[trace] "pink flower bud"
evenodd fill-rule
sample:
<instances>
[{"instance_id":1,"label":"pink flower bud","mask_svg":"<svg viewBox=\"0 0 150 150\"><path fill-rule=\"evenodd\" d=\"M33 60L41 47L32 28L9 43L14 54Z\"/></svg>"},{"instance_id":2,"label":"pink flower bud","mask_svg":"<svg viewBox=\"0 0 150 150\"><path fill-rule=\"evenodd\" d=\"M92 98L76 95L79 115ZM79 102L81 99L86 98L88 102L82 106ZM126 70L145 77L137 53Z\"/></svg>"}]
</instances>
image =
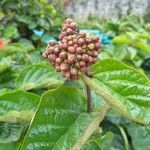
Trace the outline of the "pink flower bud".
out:
<instances>
[{"instance_id":1,"label":"pink flower bud","mask_svg":"<svg viewBox=\"0 0 150 150\"><path fill-rule=\"evenodd\" d=\"M83 38L79 38L78 41L79 46L80 45L84 44L84 42Z\"/></svg>"},{"instance_id":2,"label":"pink flower bud","mask_svg":"<svg viewBox=\"0 0 150 150\"><path fill-rule=\"evenodd\" d=\"M78 54L77 55L77 59L80 60L82 59L82 55Z\"/></svg>"},{"instance_id":3,"label":"pink flower bud","mask_svg":"<svg viewBox=\"0 0 150 150\"><path fill-rule=\"evenodd\" d=\"M59 55L59 57L63 59L67 58L67 53L63 51L63 53L62 51Z\"/></svg>"},{"instance_id":4,"label":"pink flower bud","mask_svg":"<svg viewBox=\"0 0 150 150\"><path fill-rule=\"evenodd\" d=\"M56 66L55 67L58 72L62 71L61 70L61 69L59 65L58 65Z\"/></svg>"},{"instance_id":5,"label":"pink flower bud","mask_svg":"<svg viewBox=\"0 0 150 150\"><path fill-rule=\"evenodd\" d=\"M62 62L62 59L58 57L59 58L56 58L55 62L59 64L63 63Z\"/></svg>"},{"instance_id":6,"label":"pink flower bud","mask_svg":"<svg viewBox=\"0 0 150 150\"><path fill-rule=\"evenodd\" d=\"M68 55L68 63L70 64L74 63L76 59L76 55L72 54Z\"/></svg>"},{"instance_id":7,"label":"pink flower bud","mask_svg":"<svg viewBox=\"0 0 150 150\"><path fill-rule=\"evenodd\" d=\"M71 46L73 45L73 41L68 41L68 45Z\"/></svg>"},{"instance_id":8,"label":"pink flower bud","mask_svg":"<svg viewBox=\"0 0 150 150\"><path fill-rule=\"evenodd\" d=\"M87 68L87 67L83 67L82 66L81 71L85 73L85 71L86 73L88 69Z\"/></svg>"},{"instance_id":9,"label":"pink flower bud","mask_svg":"<svg viewBox=\"0 0 150 150\"><path fill-rule=\"evenodd\" d=\"M75 75L77 75L77 70L75 68L71 68L70 73L70 74L74 76Z\"/></svg>"},{"instance_id":10,"label":"pink flower bud","mask_svg":"<svg viewBox=\"0 0 150 150\"><path fill-rule=\"evenodd\" d=\"M77 55L78 54L82 54L83 52L82 48L80 47L79 46L76 50Z\"/></svg>"},{"instance_id":11,"label":"pink flower bud","mask_svg":"<svg viewBox=\"0 0 150 150\"><path fill-rule=\"evenodd\" d=\"M69 65L64 63L63 64L62 63L60 67L61 71L68 71L69 69Z\"/></svg>"},{"instance_id":12,"label":"pink flower bud","mask_svg":"<svg viewBox=\"0 0 150 150\"><path fill-rule=\"evenodd\" d=\"M83 38L86 37L86 33L84 32L82 32L78 35Z\"/></svg>"},{"instance_id":13,"label":"pink flower bud","mask_svg":"<svg viewBox=\"0 0 150 150\"><path fill-rule=\"evenodd\" d=\"M82 56L82 60L86 62L90 61L89 60L89 58L87 54L83 54Z\"/></svg>"},{"instance_id":14,"label":"pink flower bud","mask_svg":"<svg viewBox=\"0 0 150 150\"><path fill-rule=\"evenodd\" d=\"M75 28L76 27L76 23L75 22L71 22L73 23L70 23L69 27L71 28Z\"/></svg>"},{"instance_id":15,"label":"pink flower bud","mask_svg":"<svg viewBox=\"0 0 150 150\"><path fill-rule=\"evenodd\" d=\"M67 49L68 47L67 43L63 43L63 49Z\"/></svg>"},{"instance_id":16,"label":"pink flower bud","mask_svg":"<svg viewBox=\"0 0 150 150\"><path fill-rule=\"evenodd\" d=\"M79 65L81 66L79 67L83 67L87 65L86 64L84 61L80 61Z\"/></svg>"},{"instance_id":17,"label":"pink flower bud","mask_svg":"<svg viewBox=\"0 0 150 150\"><path fill-rule=\"evenodd\" d=\"M76 50L75 49L75 48L71 46L68 48L68 52L74 54Z\"/></svg>"},{"instance_id":18,"label":"pink flower bud","mask_svg":"<svg viewBox=\"0 0 150 150\"><path fill-rule=\"evenodd\" d=\"M95 48L100 48L100 43L98 42L96 43L95 44Z\"/></svg>"},{"instance_id":19,"label":"pink flower bud","mask_svg":"<svg viewBox=\"0 0 150 150\"><path fill-rule=\"evenodd\" d=\"M91 44L88 44L88 48L91 50L94 50L95 46L92 42Z\"/></svg>"}]
</instances>

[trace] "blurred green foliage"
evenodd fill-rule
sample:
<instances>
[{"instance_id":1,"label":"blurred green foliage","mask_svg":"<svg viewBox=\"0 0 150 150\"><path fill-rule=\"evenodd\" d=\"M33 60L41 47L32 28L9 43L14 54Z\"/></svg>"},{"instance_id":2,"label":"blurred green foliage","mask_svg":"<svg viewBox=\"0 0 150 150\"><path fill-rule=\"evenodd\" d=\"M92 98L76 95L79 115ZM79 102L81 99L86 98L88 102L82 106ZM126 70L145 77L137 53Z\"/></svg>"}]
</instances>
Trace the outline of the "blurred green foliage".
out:
<instances>
[{"instance_id":1,"label":"blurred green foliage","mask_svg":"<svg viewBox=\"0 0 150 150\"><path fill-rule=\"evenodd\" d=\"M21 39L19 38L25 38L31 41L37 46L41 45L44 38L48 35L54 35L58 33L59 25L60 27L62 19L60 16L60 12L55 9L55 7L50 4L46 3L48 2L44 0L4 0L0 1L1 8L0 9L0 23L1 21L0 28L0 37L11 39L14 41L17 41ZM35 29L44 33L40 35L39 36L35 34L34 34L33 30L36 30Z\"/></svg>"}]
</instances>

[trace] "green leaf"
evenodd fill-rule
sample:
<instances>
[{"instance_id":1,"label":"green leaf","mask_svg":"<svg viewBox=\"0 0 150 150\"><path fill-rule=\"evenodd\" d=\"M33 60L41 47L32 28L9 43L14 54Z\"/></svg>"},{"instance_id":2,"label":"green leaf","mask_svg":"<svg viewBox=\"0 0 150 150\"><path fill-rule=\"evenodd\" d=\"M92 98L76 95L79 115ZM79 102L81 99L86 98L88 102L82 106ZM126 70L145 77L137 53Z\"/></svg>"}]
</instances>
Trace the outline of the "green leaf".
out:
<instances>
[{"instance_id":1,"label":"green leaf","mask_svg":"<svg viewBox=\"0 0 150 150\"><path fill-rule=\"evenodd\" d=\"M150 44L149 46L148 42L144 41L137 41L134 45L135 47L148 54L150 54Z\"/></svg>"},{"instance_id":2,"label":"green leaf","mask_svg":"<svg viewBox=\"0 0 150 150\"><path fill-rule=\"evenodd\" d=\"M132 68L117 60L111 59L107 59L100 62L99 62L92 67L92 72L94 73L94 77L92 79L85 76L83 76L83 78L84 82L90 86L92 90L94 90L104 98L108 104L109 104L116 110L121 114L126 117L142 123L149 123L150 121L150 83L146 76L137 70Z\"/></svg>"},{"instance_id":3,"label":"green leaf","mask_svg":"<svg viewBox=\"0 0 150 150\"><path fill-rule=\"evenodd\" d=\"M14 111L14 110L18 111L35 110L38 104L39 100L39 96L35 94L27 93L29 92L20 91L16 91L14 92L5 93L2 95L0 95L0 115L4 115L5 114L9 111Z\"/></svg>"},{"instance_id":4,"label":"green leaf","mask_svg":"<svg viewBox=\"0 0 150 150\"><path fill-rule=\"evenodd\" d=\"M7 27L6 28L4 31L4 37L8 39L13 37L17 37L18 36L18 32L16 27L11 25L10 27L10 25Z\"/></svg>"},{"instance_id":5,"label":"green leaf","mask_svg":"<svg viewBox=\"0 0 150 150\"><path fill-rule=\"evenodd\" d=\"M11 64L12 61L10 57L5 57L7 58L3 58L0 62L0 73L1 73L7 69Z\"/></svg>"},{"instance_id":6,"label":"green leaf","mask_svg":"<svg viewBox=\"0 0 150 150\"><path fill-rule=\"evenodd\" d=\"M97 133L91 136L91 137L86 143L83 147L82 150L111 150L112 148L113 134L112 132L108 132L104 135L99 134L101 133Z\"/></svg>"},{"instance_id":7,"label":"green leaf","mask_svg":"<svg viewBox=\"0 0 150 150\"><path fill-rule=\"evenodd\" d=\"M30 149L31 150L37 149L42 150L40 149L60 150L58 149L64 150L68 150L70 149L75 150L80 149L94 131L98 128L99 124L99 122L103 119L105 114L107 110L107 106L102 107L98 107L95 111L91 113L87 113L86 110L85 99L78 90L78 89L71 87L61 87L54 90L51 90L47 92L42 96L41 101L33 121L28 131L25 139L23 143L22 150Z\"/></svg>"},{"instance_id":8,"label":"green leaf","mask_svg":"<svg viewBox=\"0 0 150 150\"><path fill-rule=\"evenodd\" d=\"M118 44L132 44L132 42L131 38L127 35L123 34L124 35L120 35L116 36L113 40L113 43Z\"/></svg>"},{"instance_id":9,"label":"green leaf","mask_svg":"<svg viewBox=\"0 0 150 150\"><path fill-rule=\"evenodd\" d=\"M25 68L17 79L16 82L16 87L27 90L34 89L44 88L49 87L56 87L61 85L65 82L64 81L61 77L52 67L44 65L38 64L30 66L26 68Z\"/></svg>"},{"instance_id":10,"label":"green leaf","mask_svg":"<svg viewBox=\"0 0 150 150\"><path fill-rule=\"evenodd\" d=\"M35 110L38 104L39 100L39 96L29 93L21 91L14 91L16 92L11 92L2 94L0 97L0 149L7 150L11 149L12 150L18 150L23 138L21 137L24 135L27 128L34 114L34 110Z\"/></svg>"},{"instance_id":11,"label":"green leaf","mask_svg":"<svg viewBox=\"0 0 150 150\"><path fill-rule=\"evenodd\" d=\"M133 146L133 149L136 150L141 150L141 146L142 146L142 150L148 150L150 147L150 126L148 125L142 125L135 123L133 123L128 126L127 127L128 133L131 137L132 142Z\"/></svg>"},{"instance_id":12,"label":"green leaf","mask_svg":"<svg viewBox=\"0 0 150 150\"><path fill-rule=\"evenodd\" d=\"M29 123L25 122L15 123L4 122L0 122L0 149L3 150L19 150L19 148L23 139L23 135L24 135Z\"/></svg>"},{"instance_id":13,"label":"green leaf","mask_svg":"<svg viewBox=\"0 0 150 150\"><path fill-rule=\"evenodd\" d=\"M28 121L30 122L34 114L34 111L32 110L29 110L25 111L10 111L5 114L1 116L0 117L0 122L15 122L13 123L17 122Z\"/></svg>"}]
</instances>

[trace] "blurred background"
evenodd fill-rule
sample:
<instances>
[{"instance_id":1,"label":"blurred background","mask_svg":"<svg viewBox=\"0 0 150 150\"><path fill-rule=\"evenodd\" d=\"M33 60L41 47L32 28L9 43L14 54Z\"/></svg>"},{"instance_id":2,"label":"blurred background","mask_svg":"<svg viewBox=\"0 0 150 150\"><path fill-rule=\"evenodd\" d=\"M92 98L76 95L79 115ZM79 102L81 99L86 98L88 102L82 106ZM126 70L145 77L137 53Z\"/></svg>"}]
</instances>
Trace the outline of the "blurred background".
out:
<instances>
[{"instance_id":1,"label":"blurred background","mask_svg":"<svg viewBox=\"0 0 150 150\"><path fill-rule=\"evenodd\" d=\"M43 78L47 79L49 75L44 75L48 72L43 72L44 77L40 74L42 77L37 86L33 84L36 80L31 84L26 84L34 80L29 78L20 81L20 78L22 78L29 73L29 69L34 65L39 64L50 64L41 57L43 50L44 52L49 41L58 41L59 43L58 37L63 23L66 18L73 18L78 24L82 31L96 35L102 39L102 51L99 56L99 59L114 58L120 60L129 65L141 71L150 77L150 0L71 0L0 0L0 95L13 90L20 88L26 91L31 91L40 95L45 91L50 88L50 85L45 82L43 84ZM113 134L113 138L108 135L104 144L109 144L112 149L116 150L130 149L141 150L141 145L143 145L142 150L146 150L150 149L150 127L134 123L124 119L117 114L111 111L107 116L102 125L104 132L111 131ZM30 75L35 72L33 71Z\"/></svg>"}]
</instances>

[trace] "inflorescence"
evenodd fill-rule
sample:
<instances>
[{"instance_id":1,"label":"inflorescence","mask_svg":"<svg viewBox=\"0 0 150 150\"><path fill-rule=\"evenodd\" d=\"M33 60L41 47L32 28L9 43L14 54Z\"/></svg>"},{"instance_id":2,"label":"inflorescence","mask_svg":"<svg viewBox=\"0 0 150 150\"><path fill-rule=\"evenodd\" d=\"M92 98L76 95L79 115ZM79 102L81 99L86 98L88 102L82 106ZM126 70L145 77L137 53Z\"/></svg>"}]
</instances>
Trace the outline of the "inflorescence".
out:
<instances>
[{"instance_id":1,"label":"inflorescence","mask_svg":"<svg viewBox=\"0 0 150 150\"><path fill-rule=\"evenodd\" d=\"M97 59L98 54L99 56L100 50L100 46L101 42L99 38L94 36L95 35L88 35L84 32L80 32L78 27L76 23L71 19L67 19L63 25L61 33L59 37L60 41L60 43L52 42L48 43L47 50L43 53L43 57L47 58L53 65L58 72L62 72L60 73L65 77L70 80L76 80L80 78L82 74L83 73L84 73L91 78L92 74L89 70L89 66L96 63Z\"/></svg>"}]
</instances>

